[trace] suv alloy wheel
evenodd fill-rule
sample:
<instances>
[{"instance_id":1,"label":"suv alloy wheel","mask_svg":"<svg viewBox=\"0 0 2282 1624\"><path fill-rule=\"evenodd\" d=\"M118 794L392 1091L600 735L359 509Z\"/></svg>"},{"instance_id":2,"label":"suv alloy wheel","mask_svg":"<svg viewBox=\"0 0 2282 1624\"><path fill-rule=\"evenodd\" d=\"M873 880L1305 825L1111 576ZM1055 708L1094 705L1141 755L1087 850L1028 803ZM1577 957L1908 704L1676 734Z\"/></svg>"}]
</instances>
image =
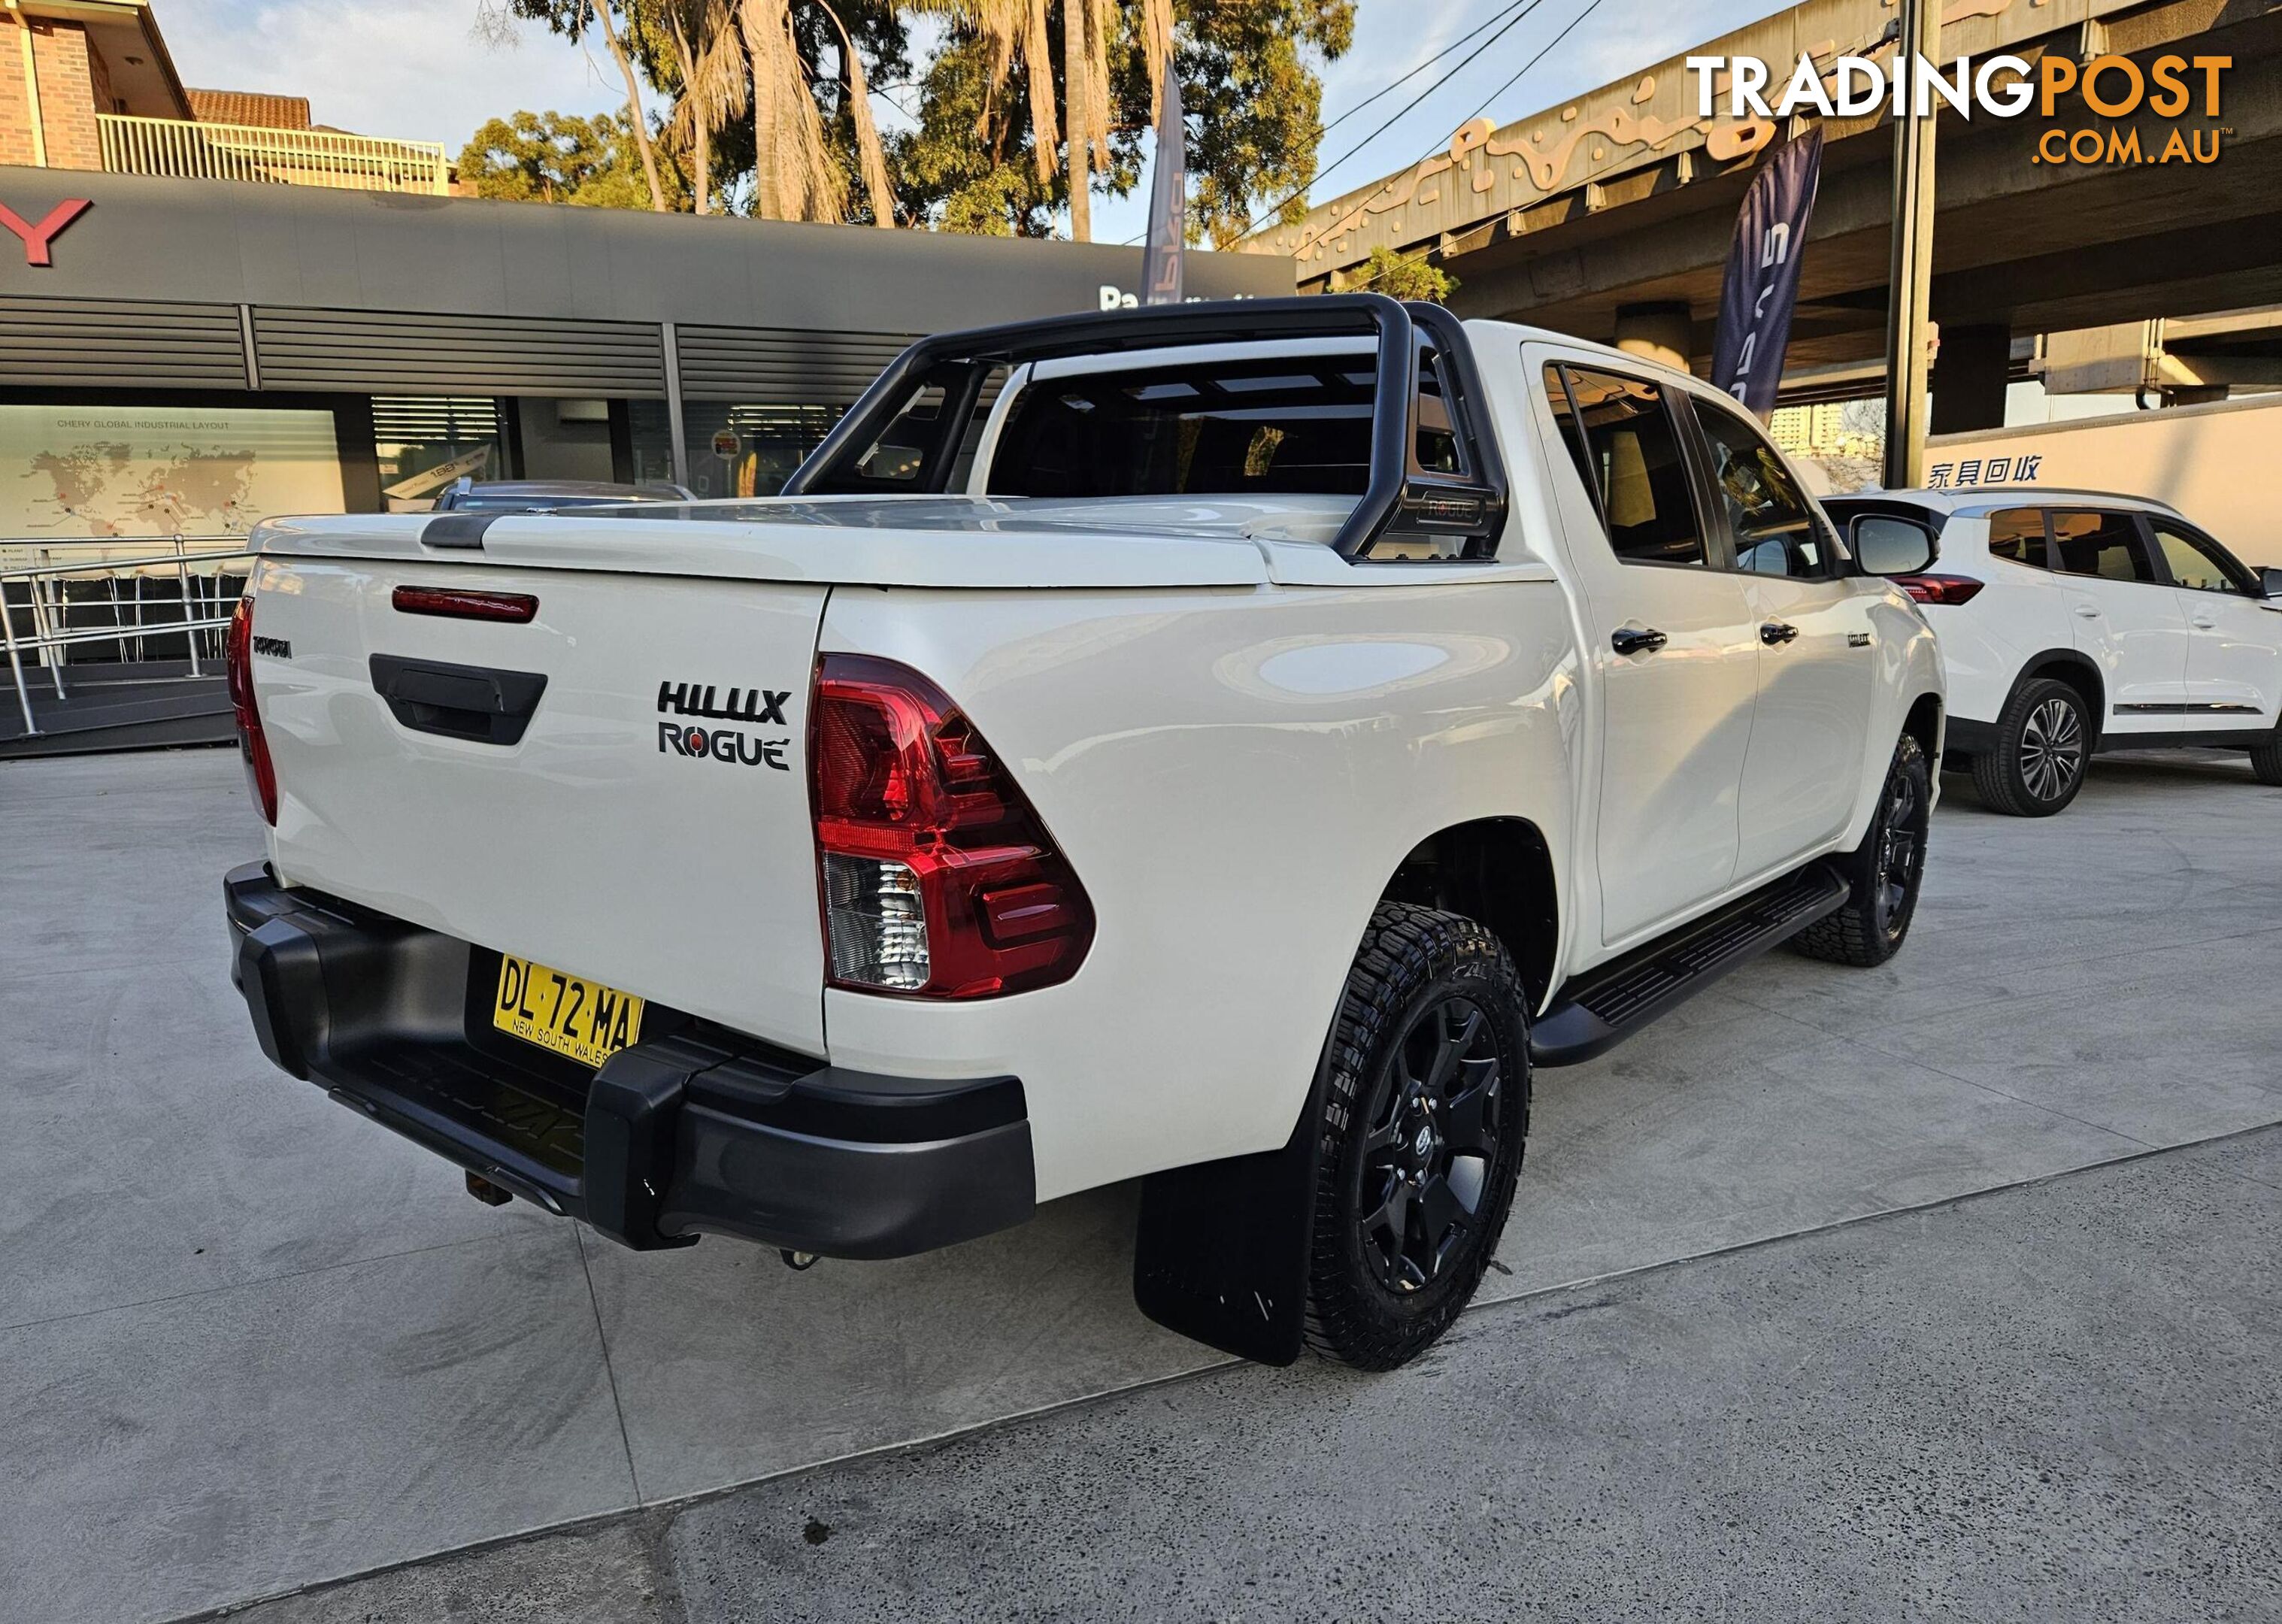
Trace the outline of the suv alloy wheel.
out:
<instances>
[{"instance_id":1,"label":"suv alloy wheel","mask_svg":"<svg viewBox=\"0 0 2282 1624\"><path fill-rule=\"evenodd\" d=\"M2071 685L2048 678L2025 681L2014 691L1997 725L1994 746L1974 758L1973 778L1983 802L1992 811L2013 816L2047 817L2065 809L2081 788L2093 742L2093 722L2082 695Z\"/></svg>"}]
</instances>

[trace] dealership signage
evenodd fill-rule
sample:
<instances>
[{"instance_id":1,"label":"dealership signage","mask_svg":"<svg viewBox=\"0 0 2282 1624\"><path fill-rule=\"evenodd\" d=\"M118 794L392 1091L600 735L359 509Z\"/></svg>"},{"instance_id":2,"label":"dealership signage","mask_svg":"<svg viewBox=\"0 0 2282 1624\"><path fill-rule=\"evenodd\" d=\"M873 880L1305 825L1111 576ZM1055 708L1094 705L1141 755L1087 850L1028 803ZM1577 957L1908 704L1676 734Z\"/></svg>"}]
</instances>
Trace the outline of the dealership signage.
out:
<instances>
[{"instance_id":1,"label":"dealership signage","mask_svg":"<svg viewBox=\"0 0 2282 1624\"><path fill-rule=\"evenodd\" d=\"M90 199L69 198L57 204L36 223L30 222L5 204L0 202L0 225L21 241L27 267L46 268L52 265L50 248L53 240L92 206Z\"/></svg>"}]
</instances>

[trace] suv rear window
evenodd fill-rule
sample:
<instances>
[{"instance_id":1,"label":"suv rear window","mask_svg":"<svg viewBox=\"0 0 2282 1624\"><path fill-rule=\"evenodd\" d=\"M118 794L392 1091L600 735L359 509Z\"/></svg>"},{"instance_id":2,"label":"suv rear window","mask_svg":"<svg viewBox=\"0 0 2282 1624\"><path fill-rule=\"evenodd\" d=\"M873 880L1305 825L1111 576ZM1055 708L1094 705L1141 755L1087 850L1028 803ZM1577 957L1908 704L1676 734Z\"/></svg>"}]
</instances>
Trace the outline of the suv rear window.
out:
<instances>
[{"instance_id":1,"label":"suv rear window","mask_svg":"<svg viewBox=\"0 0 2282 1624\"><path fill-rule=\"evenodd\" d=\"M2135 518L2127 514L2085 511L2053 511L2049 514L2053 563L2062 572L2126 582L2154 583L2156 579L2152 559Z\"/></svg>"},{"instance_id":2,"label":"suv rear window","mask_svg":"<svg viewBox=\"0 0 2282 1624\"><path fill-rule=\"evenodd\" d=\"M2037 508L1999 511L1991 515L1988 547L1991 556L2039 569L2048 569L2043 510Z\"/></svg>"}]
</instances>

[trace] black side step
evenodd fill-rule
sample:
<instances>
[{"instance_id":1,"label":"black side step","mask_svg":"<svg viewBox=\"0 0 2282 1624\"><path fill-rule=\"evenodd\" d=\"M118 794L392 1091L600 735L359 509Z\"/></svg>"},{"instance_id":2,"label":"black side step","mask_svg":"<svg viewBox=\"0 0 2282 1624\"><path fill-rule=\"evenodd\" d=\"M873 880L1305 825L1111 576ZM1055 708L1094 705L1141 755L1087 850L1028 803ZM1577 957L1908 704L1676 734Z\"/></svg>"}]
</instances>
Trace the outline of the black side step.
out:
<instances>
[{"instance_id":1,"label":"black side step","mask_svg":"<svg viewBox=\"0 0 2282 1624\"><path fill-rule=\"evenodd\" d=\"M1598 1055L1729 971L1837 910L1848 898L1851 886L1827 866L1819 861L1611 962L1573 977L1560 989L1551 1007L1531 1027L1532 1061L1539 1067L1578 1064Z\"/></svg>"}]
</instances>

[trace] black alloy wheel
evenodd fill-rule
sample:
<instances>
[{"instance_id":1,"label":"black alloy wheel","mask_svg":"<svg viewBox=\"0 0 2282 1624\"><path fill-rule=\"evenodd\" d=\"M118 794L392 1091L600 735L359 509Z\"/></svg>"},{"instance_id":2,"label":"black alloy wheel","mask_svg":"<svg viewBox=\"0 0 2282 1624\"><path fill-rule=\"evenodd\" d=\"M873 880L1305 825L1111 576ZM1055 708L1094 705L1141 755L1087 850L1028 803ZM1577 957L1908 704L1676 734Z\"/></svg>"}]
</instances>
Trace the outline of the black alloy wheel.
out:
<instances>
[{"instance_id":1,"label":"black alloy wheel","mask_svg":"<svg viewBox=\"0 0 2282 1624\"><path fill-rule=\"evenodd\" d=\"M1418 1011L1395 1050L1364 1144L1360 1175L1358 1231L1362 1251L1389 1293L1409 1294L1440 1279L1480 1222L1483 1202L1501 1153L1498 1139L1503 1069L1492 1026L1473 999L1454 993Z\"/></svg>"},{"instance_id":2,"label":"black alloy wheel","mask_svg":"<svg viewBox=\"0 0 2282 1624\"><path fill-rule=\"evenodd\" d=\"M1877 826L1878 842L1873 894L1873 923L1890 951L1898 946L1909 926L1923 873L1931 811L1929 774L1895 770L1890 775Z\"/></svg>"},{"instance_id":3,"label":"black alloy wheel","mask_svg":"<svg viewBox=\"0 0 2282 1624\"><path fill-rule=\"evenodd\" d=\"M1320 1352L1364 1370L1394 1369L1425 1349L1455 1320L1478 1286L1503 1230L1525 1143L1531 1078L1527 1044L1528 996L1505 946L1480 923L1456 913L1386 901L1377 907L1348 976L1324 1056L1314 1228L1306 1310L1306 1338Z\"/></svg>"},{"instance_id":4,"label":"black alloy wheel","mask_svg":"<svg viewBox=\"0 0 2282 1624\"><path fill-rule=\"evenodd\" d=\"M1933 796L1931 774L1924 748L1913 735L1904 734L1898 742L1875 813L1862 844L1845 856L1826 859L1850 887L1848 897L1842 906L1792 937L1791 947L1807 957L1861 968L1883 964L1901 948L1913 919L1925 870Z\"/></svg>"}]
</instances>

